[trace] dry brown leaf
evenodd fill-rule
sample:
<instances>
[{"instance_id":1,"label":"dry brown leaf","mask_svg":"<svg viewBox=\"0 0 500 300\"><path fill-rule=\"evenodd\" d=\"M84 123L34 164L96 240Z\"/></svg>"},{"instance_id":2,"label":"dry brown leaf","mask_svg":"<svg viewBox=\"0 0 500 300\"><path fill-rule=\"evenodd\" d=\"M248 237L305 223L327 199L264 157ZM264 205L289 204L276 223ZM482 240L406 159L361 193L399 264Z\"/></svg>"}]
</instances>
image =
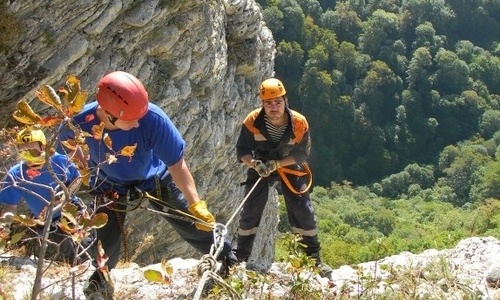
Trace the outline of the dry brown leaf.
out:
<instances>
[{"instance_id":1,"label":"dry brown leaf","mask_svg":"<svg viewBox=\"0 0 500 300\"><path fill-rule=\"evenodd\" d=\"M131 160L131 159L134 154L137 147L137 143L133 144L135 145L130 146L126 146L121 149L120 153L121 155L129 157L129 160Z\"/></svg>"},{"instance_id":2,"label":"dry brown leaf","mask_svg":"<svg viewBox=\"0 0 500 300\"><path fill-rule=\"evenodd\" d=\"M104 124L105 126L104 122L102 122L98 125L93 125L91 131L92 129L92 136L97 140L101 140L103 136Z\"/></svg>"},{"instance_id":3,"label":"dry brown leaf","mask_svg":"<svg viewBox=\"0 0 500 300\"><path fill-rule=\"evenodd\" d=\"M30 125L33 124L37 124L41 119L41 118L38 114L34 112L30 105L25 101L24 100L20 100L17 104L16 108L17 108L13 115L14 118L24 124L29 124L21 121L22 120L31 122Z\"/></svg>"},{"instance_id":4,"label":"dry brown leaf","mask_svg":"<svg viewBox=\"0 0 500 300\"><path fill-rule=\"evenodd\" d=\"M105 133L103 137L103 140L108 149L113 150L112 147L112 140L110 136L109 137L108 133Z\"/></svg>"},{"instance_id":5,"label":"dry brown leaf","mask_svg":"<svg viewBox=\"0 0 500 300\"><path fill-rule=\"evenodd\" d=\"M61 110L62 106L61 101L59 95L57 95L56 91L49 85L45 84L40 87L36 92L35 90L35 94L40 101L46 104L59 110Z\"/></svg>"}]
</instances>

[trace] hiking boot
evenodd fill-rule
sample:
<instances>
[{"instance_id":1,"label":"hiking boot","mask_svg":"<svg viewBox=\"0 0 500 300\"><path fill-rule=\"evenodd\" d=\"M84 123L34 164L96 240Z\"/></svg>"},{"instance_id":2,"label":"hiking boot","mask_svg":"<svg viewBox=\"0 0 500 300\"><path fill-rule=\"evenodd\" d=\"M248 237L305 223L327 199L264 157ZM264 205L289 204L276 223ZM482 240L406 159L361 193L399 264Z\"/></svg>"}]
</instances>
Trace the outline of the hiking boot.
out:
<instances>
[{"instance_id":1,"label":"hiking boot","mask_svg":"<svg viewBox=\"0 0 500 300\"><path fill-rule=\"evenodd\" d=\"M107 283L104 279L96 280L91 278L88 283L87 287L85 288L83 292L87 300L114 300L113 296L114 292L114 285Z\"/></svg>"},{"instance_id":2,"label":"hiking boot","mask_svg":"<svg viewBox=\"0 0 500 300\"><path fill-rule=\"evenodd\" d=\"M322 277L326 278L331 279L333 271L333 269L329 266L321 262L317 264L316 267L318 270L318 274Z\"/></svg>"},{"instance_id":3,"label":"hiking boot","mask_svg":"<svg viewBox=\"0 0 500 300\"><path fill-rule=\"evenodd\" d=\"M208 278L205 283L200 292L201 292L201 295L197 295L204 298L208 297L212 291L216 284L213 278ZM199 287L198 287L195 289L188 295L189 299L194 299L198 290Z\"/></svg>"}]
</instances>

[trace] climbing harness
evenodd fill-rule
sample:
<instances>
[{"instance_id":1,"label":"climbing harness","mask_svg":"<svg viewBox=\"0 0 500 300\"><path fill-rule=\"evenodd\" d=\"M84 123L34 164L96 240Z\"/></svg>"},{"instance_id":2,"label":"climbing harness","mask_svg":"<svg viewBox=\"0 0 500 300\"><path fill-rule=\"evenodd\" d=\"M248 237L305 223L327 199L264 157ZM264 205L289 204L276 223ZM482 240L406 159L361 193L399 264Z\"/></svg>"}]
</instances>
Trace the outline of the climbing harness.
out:
<instances>
[{"instance_id":1,"label":"climbing harness","mask_svg":"<svg viewBox=\"0 0 500 300\"><path fill-rule=\"evenodd\" d=\"M302 165L305 171L301 171L290 169L285 167L281 167L277 169L278 174L289 189L291 191L295 194L300 195L308 191L312 184L312 173L310 169L308 164L304 162ZM309 178L307 186L304 190L298 191L296 190L290 182L287 176L287 174L293 175L298 177L305 176L307 175Z\"/></svg>"},{"instance_id":2,"label":"climbing harness","mask_svg":"<svg viewBox=\"0 0 500 300\"><path fill-rule=\"evenodd\" d=\"M113 195L104 194L99 196L99 206L107 206L110 210L116 214L121 236L125 238L125 230L124 221L121 217L120 212L130 212L140 208L152 212L171 218L185 221L198 223L210 228L214 226L190 214L182 211L163 201L151 195L147 192L145 192L136 187L133 192L129 191L126 196L126 200L123 200ZM161 204L168 211L166 212L153 209L144 205L144 200L155 201ZM128 248L127 239L121 238L125 260L128 261L130 255Z\"/></svg>"},{"instance_id":3,"label":"climbing harness","mask_svg":"<svg viewBox=\"0 0 500 300\"><path fill-rule=\"evenodd\" d=\"M168 203L157 198L153 196L147 192L142 191L138 188L135 188L137 194L137 198L128 200L124 203L125 202L120 202L120 204L126 206L126 209L114 208L111 209L120 212L130 212L139 208L172 218L181 220L185 221L194 222L202 225L208 227L212 228L213 224L205 222L205 221L190 214L176 208ZM159 211L142 205L144 200L155 201L163 205L163 207L167 209L167 212ZM117 201L105 197L104 195L104 199L108 201L101 205L106 206ZM176 214L169 213L168 211L175 213ZM129 205L132 208L128 208Z\"/></svg>"}]
</instances>

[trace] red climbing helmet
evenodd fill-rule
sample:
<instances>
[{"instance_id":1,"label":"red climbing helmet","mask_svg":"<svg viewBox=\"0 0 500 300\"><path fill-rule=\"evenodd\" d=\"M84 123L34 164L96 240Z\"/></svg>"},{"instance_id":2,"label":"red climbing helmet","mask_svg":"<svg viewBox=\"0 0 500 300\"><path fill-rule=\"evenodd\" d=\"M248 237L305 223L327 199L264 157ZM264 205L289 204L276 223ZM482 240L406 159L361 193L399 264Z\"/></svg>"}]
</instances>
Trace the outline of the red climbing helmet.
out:
<instances>
[{"instance_id":1,"label":"red climbing helmet","mask_svg":"<svg viewBox=\"0 0 500 300\"><path fill-rule=\"evenodd\" d=\"M98 83L98 90L96 96L98 104L109 113L116 118L126 121L133 121L141 118L148 112L148 95L142 83L134 76L126 72L120 71L115 71L104 76Z\"/></svg>"}]
</instances>

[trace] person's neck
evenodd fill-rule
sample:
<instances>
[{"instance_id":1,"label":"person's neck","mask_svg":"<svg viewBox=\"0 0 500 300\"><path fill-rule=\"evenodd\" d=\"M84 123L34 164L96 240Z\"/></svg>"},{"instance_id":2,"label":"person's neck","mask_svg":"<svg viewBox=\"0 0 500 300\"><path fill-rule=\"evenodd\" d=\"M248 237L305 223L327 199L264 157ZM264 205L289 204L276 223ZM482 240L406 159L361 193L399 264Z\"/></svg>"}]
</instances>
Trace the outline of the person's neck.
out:
<instances>
[{"instance_id":1,"label":"person's neck","mask_svg":"<svg viewBox=\"0 0 500 300\"><path fill-rule=\"evenodd\" d=\"M104 128L109 131L118 130L119 128L113 124L110 120L108 115L106 112L102 107L98 106L96 110L96 114L99 120L104 123Z\"/></svg>"}]
</instances>

